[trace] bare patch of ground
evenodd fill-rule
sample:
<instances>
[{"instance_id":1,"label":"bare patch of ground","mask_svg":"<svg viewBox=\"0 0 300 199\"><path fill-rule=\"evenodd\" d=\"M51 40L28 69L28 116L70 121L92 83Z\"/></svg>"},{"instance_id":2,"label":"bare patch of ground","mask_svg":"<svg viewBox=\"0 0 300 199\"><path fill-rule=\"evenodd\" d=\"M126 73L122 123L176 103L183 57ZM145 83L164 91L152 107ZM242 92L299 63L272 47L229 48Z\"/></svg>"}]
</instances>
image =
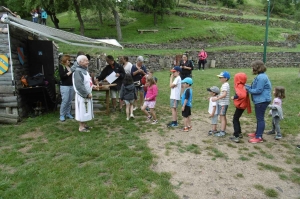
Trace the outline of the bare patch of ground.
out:
<instances>
[{"instance_id":1,"label":"bare patch of ground","mask_svg":"<svg viewBox=\"0 0 300 199\"><path fill-rule=\"evenodd\" d=\"M233 132L231 121L232 117L228 116L227 136L223 138L208 136L207 132L210 130L210 120L202 115L193 115L193 129L188 132L181 131L180 128L166 129L166 133L162 135L156 132L149 132L142 135L142 138L148 140L148 144L152 151L157 157L153 166L153 170L160 172L168 172L172 174L171 182L175 188L174 190L180 198L187 199L197 199L202 198L206 199L223 198L241 199L244 198L258 199L269 198L265 193L265 189L274 189L278 194L278 198L300 198L300 185L288 180L280 179L279 175L284 175L289 176L292 172L292 168L300 168L293 160L286 161L294 156L290 152L297 150L294 146L297 142L300 143L300 137L286 137L279 141L275 141L272 135L264 135L265 143L253 144L248 143L247 133L251 133L255 128L255 122L250 122L244 117L241 118L244 135L240 143L234 143L229 138ZM263 187L263 190L256 188Z\"/></svg>"},{"instance_id":2,"label":"bare patch of ground","mask_svg":"<svg viewBox=\"0 0 300 199\"><path fill-rule=\"evenodd\" d=\"M25 154L26 153L31 149L32 149L32 145L26 145L26 146L18 150L19 152L20 150L20 152Z\"/></svg>"},{"instance_id":3,"label":"bare patch of ground","mask_svg":"<svg viewBox=\"0 0 300 199\"><path fill-rule=\"evenodd\" d=\"M0 163L0 170L2 170L6 172L6 173L13 174L16 172L16 169L12 167L5 165L1 165Z\"/></svg>"},{"instance_id":4,"label":"bare patch of ground","mask_svg":"<svg viewBox=\"0 0 300 199\"><path fill-rule=\"evenodd\" d=\"M35 139L39 137L44 135L44 133L37 130L37 131L27 133L20 136L20 138L26 139L30 138Z\"/></svg>"}]
</instances>

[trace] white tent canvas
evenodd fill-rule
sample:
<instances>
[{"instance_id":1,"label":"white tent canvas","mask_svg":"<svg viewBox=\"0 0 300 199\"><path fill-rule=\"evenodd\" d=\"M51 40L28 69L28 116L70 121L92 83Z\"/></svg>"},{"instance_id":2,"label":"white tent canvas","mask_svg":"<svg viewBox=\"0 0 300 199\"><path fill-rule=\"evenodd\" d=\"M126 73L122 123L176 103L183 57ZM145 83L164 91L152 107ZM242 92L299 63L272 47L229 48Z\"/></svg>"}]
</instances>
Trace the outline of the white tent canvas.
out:
<instances>
[{"instance_id":1,"label":"white tent canvas","mask_svg":"<svg viewBox=\"0 0 300 199\"><path fill-rule=\"evenodd\" d=\"M41 35L48 38L72 45L90 47L105 49L123 49L122 45L116 40L114 39L94 39L79 35L58 29L43 25L29 21L18 18L13 16L3 15L1 18L1 22L4 23L17 27L37 35Z\"/></svg>"}]
</instances>

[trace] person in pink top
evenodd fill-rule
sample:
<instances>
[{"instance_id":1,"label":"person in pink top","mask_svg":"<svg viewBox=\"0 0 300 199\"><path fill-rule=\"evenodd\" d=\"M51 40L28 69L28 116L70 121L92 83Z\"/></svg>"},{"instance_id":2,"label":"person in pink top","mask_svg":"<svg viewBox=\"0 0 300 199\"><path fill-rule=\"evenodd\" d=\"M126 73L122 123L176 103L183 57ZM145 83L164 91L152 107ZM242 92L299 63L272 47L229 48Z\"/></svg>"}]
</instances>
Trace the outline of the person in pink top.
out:
<instances>
[{"instance_id":1,"label":"person in pink top","mask_svg":"<svg viewBox=\"0 0 300 199\"><path fill-rule=\"evenodd\" d=\"M199 70L201 69L201 65L202 65L202 70L204 70L205 66L205 65L207 61L206 58L207 60L207 54L204 49L203 47L202 49L199 53L198 55L199 59L198 64L198 70Z\"/></svg>"},{"instance_id":2,"label":"person in pink top","mask_svg":"<svg viewBox=\"0 0 300 199\"><path fill-rule=\"evenodd\" d=\"M148 87L147 89L147 93L144 99L144 103L141 110L144 112L147 117L147 121L150 122L152 121L153 119L152 124L156 124L158 123L156 115L154 110L156 102L156 97L158 93L158 88L153 77L151 76L147 76L146 80L146 84ZM148 106L150 110L150 115L146 110L146 109Z\"/></svg>"}]
</instances>

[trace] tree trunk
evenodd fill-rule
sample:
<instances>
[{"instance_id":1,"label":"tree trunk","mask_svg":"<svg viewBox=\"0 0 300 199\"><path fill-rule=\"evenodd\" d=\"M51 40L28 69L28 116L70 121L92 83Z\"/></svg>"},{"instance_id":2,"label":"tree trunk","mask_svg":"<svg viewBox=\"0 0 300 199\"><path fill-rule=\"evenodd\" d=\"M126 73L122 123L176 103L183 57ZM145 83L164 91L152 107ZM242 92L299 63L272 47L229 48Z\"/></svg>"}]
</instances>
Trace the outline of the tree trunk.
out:
<instances>
[{"instance_id":1,"label":"tree trunk","mask_svg":"<svg viewBox=\"0 0 300 199\"><path fill-rule=\"evenodd\" d=\"M158 13L154 12L154 24L156 27L157 23L157 14Z\"/></svg>"},{"instance_id":2,"label":"tree trunk","mask_svg":"<svg viewBox=\"0 0 300 199\"><path fill-rule=\"evenodd\" d=\"M83 37L84 35L84 24L81 16L80 9L79 5L77 0L73 0L73 5L74 3L75 10L78 20L80 24L80 32Z\"/></svg>"},{"instance_id":3,"label":"tree trunk","mask_svg":"<svg viewBox=\"0 0 300 199\"><path fill-rule=\"evenodd\" d=\"M98 14L101 26L102 24L103 26L103 18L101 10L98 10Z\"/></svg>"},{"instance_id":4,"label":"tree trunk","mask_svg":"<svg viewBox=\"0 0 300 199\"><path fill-rule=\"evenodd\" d=\"M112 10L115 20L117 32L117 37L119 41L122 41L122 35L120 23L120 20L118 12L113 8L112 9Z\"/></svg>"},{"instance_id":5,"label":"tree trunk","mask_svg":"<svg viewBox=\"0 0 300 199\"><path fill-rule=\"evenodd\" d=\"M58 25L59 21L58 19L57 19L55 14L51 14L50 16L51 20L55 26L55 28L59 29L59 23Z\"/></svg>"}]
</instances>

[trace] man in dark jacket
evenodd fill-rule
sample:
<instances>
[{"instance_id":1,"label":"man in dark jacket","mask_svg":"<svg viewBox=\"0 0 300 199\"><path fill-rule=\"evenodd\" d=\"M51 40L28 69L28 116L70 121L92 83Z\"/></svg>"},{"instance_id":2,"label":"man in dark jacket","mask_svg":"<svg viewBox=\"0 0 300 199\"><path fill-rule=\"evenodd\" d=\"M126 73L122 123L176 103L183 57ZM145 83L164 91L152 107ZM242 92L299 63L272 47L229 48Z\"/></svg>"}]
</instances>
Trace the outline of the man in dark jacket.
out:
<instances>
[{"instance_id":1,"label":"man in dark jacket","mask_svg":"<svg viewBox=\"0 0 300 199\"><path fill-rule=\"evenodd\" d=\"M119 92L121 88L123 77L124 79L125 73L124 68L114 61L114 60L113 56L109 55L106 57L106 61L108 64L102 71L98 77L96 77L99 81L103 80L113 72L117 73L116 74L117 79L113 82L112 83L118 84L115 86L110 87L110 94L112 101L113 107L113 111L117 110L116 109L116 103L117 93L120 101L120 112L122 108L122 104L120 99Z\"/></svg>"}]
</instances>

